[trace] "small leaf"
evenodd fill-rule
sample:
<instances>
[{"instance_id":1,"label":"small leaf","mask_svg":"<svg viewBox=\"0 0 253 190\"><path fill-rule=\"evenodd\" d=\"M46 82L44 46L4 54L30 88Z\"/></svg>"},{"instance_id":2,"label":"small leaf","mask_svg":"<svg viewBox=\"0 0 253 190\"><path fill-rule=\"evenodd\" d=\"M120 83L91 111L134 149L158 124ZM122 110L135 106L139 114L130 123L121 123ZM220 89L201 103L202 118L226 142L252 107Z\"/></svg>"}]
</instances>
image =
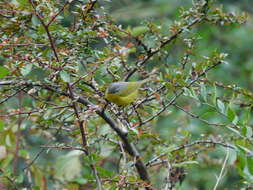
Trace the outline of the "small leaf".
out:
<instances>
[{"instance_id":1,"label":"small leaf","mask_svg":"<svg viewBox=\"0 0 253 190\"><path fill-rule=\"evenodd\" d=\"M145 26L140 26L133 28L131 32L131 33L133 36L137 36L145 33L149 30L149 28Z\"/></svg>"},{"instance_id":2,"label":"small leaf","mask_svg":"<svg viewBox=\"0 0 253 190\"><path fill-rule=\"evenodd\" d=\"M228 119L234 124L236 125L239 120L234 110L230 107L228 107L227 114Z\"/></svg>"},{"instance_id":3,"label":"small leaf","mask_svg":"<svg viewBox=\"0 0 253 190\"><path fill-rule=\"evenodd\" d=\"M217 103L218 109L219 109L221 113L225 113L225 106L223 102L221 100L217 99Z\"/></svg>"},{"instance_id":4,"label":"small leaf","mask_svg":"<svg viewBox=\"0 0 253 190\"><path fill-rule=\"evenodd\" d=\"M88 180L82 177L77 177L72 180L72 181L77 183L83 185L89 182L88 181Z\"/></svg>"},{"instance_id":5,"label":"small leaf","mask_svg":"<svg viewBox=\"0 0 253 190\"><path fill-rule=\"evenodd\" d=\"M115 174L110 170L107 170L103 168L99 168L98 166L97 171L99 172L100 176L105 177L111 177Z\"/></svg>"},{"instance_id":6,"label":"small leaf","mask_svg":"<svg viewBox=\"0 0 253 190\"><path fill-rule=\"evenodd\" d=\"M40 24L39 18L38 20L37 16L33 15L32 18L32 23L35 27L36 26Z\"/></svg>"},{"instance_id":7,"label":"small leaf","mask_svg":"<svg viewBox=\"0 0 253 190\"><path fill-rule=\"evenodd\" d=\"M184 162L179 163L172 165L175 167L181 167L189 165L198 164L200 164L196 161L186 161Z\"/></svg>"},{"instance_id":8,"label":"small leaf","mask_svg":"<svg viewBox=\"0 0 253 190\"><path fill-rule=\"evenodd\" d=\"M4 125L5 125L4 121L0 120L0 132L4 129Z\"/></svg>"},{"instance_id":9,"label":"small leaf","mask_svg":"<svg viewBox=\"0 0 253 190\"><path fill-rule=\"evenodd\" d=\"M65 71L61 71L60 74L61 79L65 82L70 82L71 80L71 78L69 74Z\"/></svg>"},{"instance_id":10,"label":"small leaf","mask_svg":"<svg viewBox=\"0 0 253 190\"><path fill-rule=\"evenodd\" d=\"M9 70L5 67L4 66L0 66L0 78L2 78L9 74Z\"/></svg>"},{"instance_id":11,"label":"small leaf","mask_svg":"<svg viewBox=\"0 0 253 190\"><path fill-rule=\"evenodd\" d=\"M251 138L253 134L252 129L251 127L247 126L245 127L243 127L242 131L242 135L248 138Z\"/></svg>"},{"instance_id":12,"label":"small leaf","mask_svg":"<svg viewBox=\"0 0 253 190\"><path fill-rule=\"evenodd\" d=\"M242 150L241 151L250 155L253 155L253 152L249 149L241 145L237 144L236 146L240 149L238 150Z\"/></svg>"},{"instance_id":13,"label":"small leaf","mask_svg":"<svg viewBox=\"0 0 253 190\"><path fill-rule=\"evenodd\" d=\"M247 163L250 174L253 175L253 160L252 156L248 157L247 158Z\"/></svg>"},{"instance_id":14,"label":"small leaf","mask_svg":"<svg viewBox=\"0 0 253 190\"><path fill-rule=\"evenodd\" d=\"M29 65L25 65L21 70L21 74L24 76L28 75L32 70L33 65L31 64L27 64Z\"/></svg>"},{"instance_id":15,"label":"small leaf","mask_svg":"<svg viewBox=\"0 0 253 190\"><path fill-rule=\"evenodd\" d=\"M200 85L201 89L200 87L200 92L201 96L206 103L207 99L207 93L206 86L203 84Z\"/></svg>"},{"instance_id":16,"label":"small leaf","mask_svg":"<svg viewBox=\"0 0 253 190\"><path fill-rule=\"evenodd\" d=\"M212 100L213 104L216 104L217 96L217 91L216 86L214 83L213 87Z\"/></svg>"},{"instance_id":17,"label":"small leaf","mask_svg":"<svg viewBox=\"0 0 253 190\"><path fill-rule=\"evenodd\" d=\"M12 146L11 139L10 135L8 135L10 134L6 135L5 140L5 144L10 147Z\"/></svg>"},{"instance_id":18,"label":"small leaf","mask_svg":"<svg viewBox=\"0 0 253 190\"><path fill-rule=\"evenodd\" d=\"M247 108L246 111L243 112L242 123L245 125L247 125L250 120L251 107L249 108Z\"/></svg>"}]
</instances>

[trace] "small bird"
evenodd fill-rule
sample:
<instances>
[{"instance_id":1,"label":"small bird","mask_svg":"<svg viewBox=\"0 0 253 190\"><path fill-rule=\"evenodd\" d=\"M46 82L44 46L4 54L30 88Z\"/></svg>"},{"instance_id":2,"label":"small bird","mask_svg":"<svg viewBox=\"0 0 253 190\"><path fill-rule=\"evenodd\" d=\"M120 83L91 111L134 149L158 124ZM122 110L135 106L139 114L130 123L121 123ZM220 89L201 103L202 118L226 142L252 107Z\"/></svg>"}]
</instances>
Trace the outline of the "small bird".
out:
<instances>
[{"instance_id":1,"label":"small bird","mask_svg":"<svg viewBox=\"0 0 253 190\"><path fill-rule=\"evenodd\" d=\"M145 79L145 80L133 82L115 82L110 84L107 89L105 94L105 98L109 101L114 103L118 105L119 106L125 106L135 101L138 95L138 91L141 86L149 80L150 79Z\"/></svg>"}]
</instances>

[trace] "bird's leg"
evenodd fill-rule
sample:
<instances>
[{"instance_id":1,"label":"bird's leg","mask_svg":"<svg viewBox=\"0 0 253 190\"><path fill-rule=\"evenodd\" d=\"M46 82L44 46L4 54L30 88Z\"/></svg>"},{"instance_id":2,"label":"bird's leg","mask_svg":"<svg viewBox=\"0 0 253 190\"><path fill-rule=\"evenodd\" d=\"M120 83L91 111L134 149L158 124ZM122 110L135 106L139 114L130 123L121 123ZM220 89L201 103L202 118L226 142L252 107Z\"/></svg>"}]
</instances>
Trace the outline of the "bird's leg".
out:
<instances>
[{"instance_id":1,"label":"bird's leg","mask_svg":"<svg viewBox=\"0 0 253 190\"><path fill-rule=\"evenodd\" d=\"M106 104L103 106L102 111L104 113L108 105L110 104L108 100L106 100Z\"/></svg>"},{"instance_id":2,"label":"bird's leg","mask_svg":"<svg viewBox=\"0 0 253 190\"><path fill-rule=\"evenodd\" d=\"M132 109L133 109L132 113L135 112L139 121L139 126L142 125L142 121L141 117L134 104L132 104Z\"/></svg>"},{"instance_id":3,"label":"bird's leg","mask_svg":"<svg viewBox=\"0 0 253 190\"><path fill-rule=\"evenodd\" d=\"M130 123L127 116L127 109L126 111L124 106L119 106L118 117L123 124L128 127L130 126Z\"/></svg>"}]
</instances>

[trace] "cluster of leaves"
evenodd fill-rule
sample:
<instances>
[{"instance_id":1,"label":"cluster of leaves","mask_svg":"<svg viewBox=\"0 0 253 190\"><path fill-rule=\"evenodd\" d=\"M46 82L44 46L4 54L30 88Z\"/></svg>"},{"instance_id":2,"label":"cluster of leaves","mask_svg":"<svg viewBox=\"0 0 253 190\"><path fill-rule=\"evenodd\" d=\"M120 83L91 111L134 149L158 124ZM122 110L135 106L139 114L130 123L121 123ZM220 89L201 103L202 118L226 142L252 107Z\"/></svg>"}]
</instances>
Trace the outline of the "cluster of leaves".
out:
<instances>
[{"instance_id":1,"label":"cluster of leaves","mask_svg":"<svg viewBox=\"0 0 253 190\"><path fill-rule=\"evenodd\" d=\"M180 187L184 189L201 188L216 188L220 185L228 188L233 185L239 188L253 187L251 106L253 94L248 90L235 86L232 82L225 84L216 78L215 72L227 70L227 54L216 49L202 47L203 35L200 28L213 26L237 28L245 22L248 14L234 15L207 1L195 1L189 9L181 8L178 17L174 23L157 23L153 20L144 22L135 27L120 25L106 11L110 2L101 2L94 0L64 1L16 0L0 4L0 53L0 98L0 166L1 170L0 187L16 189L22 188L43 189L115 189L131 189L138 188L155 189ZM140 92L140 98L133 104L123 108L107 102L104 98L104 92L110 82L123 80L137 80L147 77L153 78ZM198 173L204 173L204 169L218 174L217 178L209 172L206 176L210 184L197 183L190 185ZM235 178L234 184L225 183ZM224 169L228 174L224 176Z\"/></svg>"}]
</instances>

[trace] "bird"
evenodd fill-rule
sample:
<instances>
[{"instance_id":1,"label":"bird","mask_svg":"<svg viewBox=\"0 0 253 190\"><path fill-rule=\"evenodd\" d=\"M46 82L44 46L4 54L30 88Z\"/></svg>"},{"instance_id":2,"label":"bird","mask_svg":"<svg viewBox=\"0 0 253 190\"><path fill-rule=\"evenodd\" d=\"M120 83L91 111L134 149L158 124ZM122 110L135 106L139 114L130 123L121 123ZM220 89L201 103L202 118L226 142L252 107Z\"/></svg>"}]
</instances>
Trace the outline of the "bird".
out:
<instances>
[{"instance_id":1,"label":"bird","mask_svg":"<svg viewBox=\"0 0 253 190\"><path fill-rule=\"evenodd\" d=\"M147 79L149 78L140 81L130 82L121 81L111 83L106 90L105 95L105 99L119 106L125 106L130 104L134 102L136 99L138 95L139 88L150 79Z\"/></svg>"}]
</instances>

